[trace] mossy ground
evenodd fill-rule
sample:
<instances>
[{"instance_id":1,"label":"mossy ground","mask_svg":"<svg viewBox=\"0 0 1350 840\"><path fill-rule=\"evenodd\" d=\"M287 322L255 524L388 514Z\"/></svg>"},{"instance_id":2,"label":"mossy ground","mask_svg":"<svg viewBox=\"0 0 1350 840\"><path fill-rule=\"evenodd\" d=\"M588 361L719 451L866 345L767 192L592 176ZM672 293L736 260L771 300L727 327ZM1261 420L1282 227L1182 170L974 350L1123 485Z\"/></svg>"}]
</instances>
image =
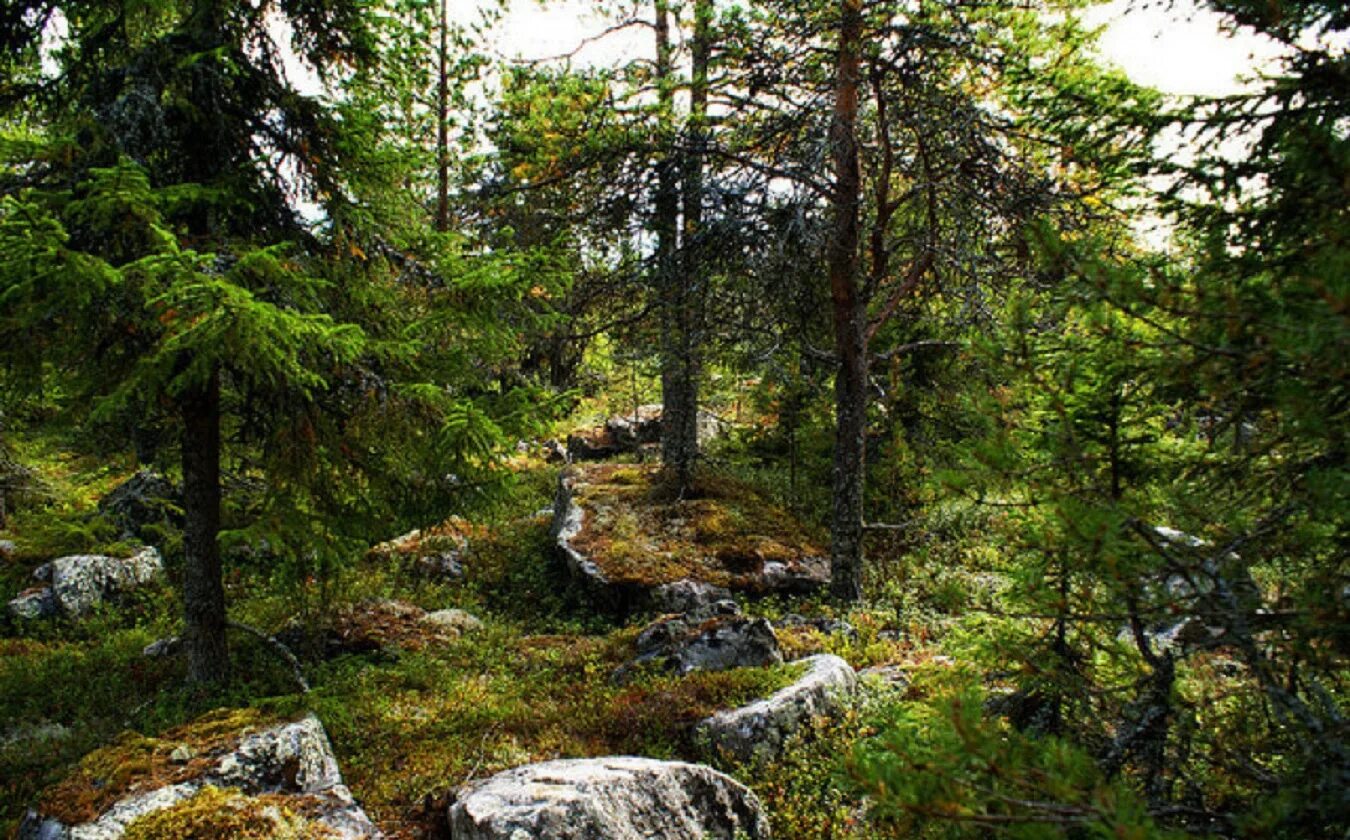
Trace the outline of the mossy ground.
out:
<instances>
[{"instance_id":1,"label":"mossy ground","mask_svg":"<svg viewBox=\"0 0 1350 840\"><path fill-rule=\"evenodd\" d=\"M747 483L723 474L703 472L689 491L677 498L664 483L657 465L602 464L575 468L577 501L587 514L581 531L571 543L600 567L608 579L616 584L657 585L690 578L742 590L761 589L756 577L767 562L781 562L791 566L826 556L821 535Z\"/></svg>"},{"instance_id":2,"label":"mossy ground","mask_svg":"<svg viewBox=\"0 0 1350 840\"><path fill-rule=\"evenodd\" d=\"M145 644L178 631L179 609L172 586L156 589L129 603L103 609L87 622L8 629L0 640L0 717L8 728L59 722L67 733L35 750L30 743L0 740L0 834L11 832L26 807L40 799L69 818L88 816L129 785L193 772L193 765L168 765L166 756L178 743L191 738L202 755L224 747L227 728L314 711L327 729L347 784L379 826L394 837L426 837L447 795L463 782L529 761L620 753L707 761L689 737L691 725L710 713L771 693L791 679L790 667L675 676L648 672L623 687L610 682L613 670L632 657L644 615L619 624L568 578L551 553L547 518L529 515L550 503L557 469L537 462L522 464L516 494L497 516L440 536L469 538L462 579L428 580L387 555L355 553L321 614L331 617L371 599L397 598L427 609L461 607L485 620L480 632L423 645L394 634L381 650L306 663L313 693L296 695L285 666L248 636L231 636L236 680L228 693L199 693L184 687L182 662L141 656ZM834 768L857 731L823 730L801 742L783 767L736 767L715 762L752 786L769 805L779 835L801 838L860 837L812 815L845 806ZM726 481L702 498L668 503L660 518L683 508L704 532L691 546L731 545L782 527L788 545L813 548L809 531L744 485ZM780 634L790 656L830 650L859 666L926 657L924 646L883 637L893 624L883 613L857 612L845 616L859 631L856 639L797 628ZM261 825L247 803L211 799L235 794L210 793L141 828L144 836L246 836ZM226 569L232 616L277 631L296 613L293 592L255 564ZM657 493L647 467L615 466L606 485L615 492ZM243 711L221 731L177 728L220 705ZM754 613L773 616L789 611L821 614L818 602L772 598L752 604ZM61 550L25 531L0 535L21 540L26 564ZM74 507L77 517L92 509L94 495ZM223 812L223 824L204 819L211 810ZM303 813L291 825L304 838ZM72 472L68 487L87 486ZM372 545L392 535L373 534Z\"/></svg>"}]
</instances>

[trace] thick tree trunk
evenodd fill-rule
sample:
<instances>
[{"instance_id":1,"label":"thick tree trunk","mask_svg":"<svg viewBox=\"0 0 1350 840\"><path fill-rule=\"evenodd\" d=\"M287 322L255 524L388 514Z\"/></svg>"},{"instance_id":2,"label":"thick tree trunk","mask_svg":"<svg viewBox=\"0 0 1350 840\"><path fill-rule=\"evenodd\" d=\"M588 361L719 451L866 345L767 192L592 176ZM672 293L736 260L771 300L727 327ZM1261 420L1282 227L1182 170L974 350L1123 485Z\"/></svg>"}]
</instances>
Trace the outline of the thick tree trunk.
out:
<instances>
[{"instance_id":1,"label":"thick tree trunk","mask_svg":"<svg viewBox=\"0 0 1350 840\"><path fill-rule=\"evenodd\" d=\"M683 494L689 484L693 463L697 456L696 423L698 363L691 340L691 318L687 272L690 263L679 264L679 222L680 206L678 157L672 148L659 164L655 202L657 243L656 265L661 312L662 460L675 479L677 492ZM667 0L655 0L656 68L663 141L674 142L674 104L673 47L670 31L670 10Z\"/></svg>"},{"instance_id":2,"label":"thick tree trunk","mask_svg":"<svg viewBox=\"0 0 1350 840\"><path fill-rule=\"evenodd\" d=\"M858 286L859 206L861 183L857 138L858 89L860 72L861 0L841 0L841 17L831 144L835 173L833 202L834 226L828 257L837 362L836 380L836 432L833 465L833 502L831 522L831 593L841 601L857 601L861 594L867 360L866 355L866 308Z\"/></svg>"},{"instance_id":3,"label":"thick tree trunk","mask_svg":"<svg viewBox=\"0 0 1350 840\"><path fill-rule=\"evenodd\" d=\"M226 644L226 615L221 563L217 539L220 527L220 393L218 376L213 375L209 383L182 396L183 435L182 452L185 527L184 536L185 558L183 592L185 627L184 640L188 658L189 680L199 683L223 683L229 679L229 662Z\"/></svg>"}]
</instances>

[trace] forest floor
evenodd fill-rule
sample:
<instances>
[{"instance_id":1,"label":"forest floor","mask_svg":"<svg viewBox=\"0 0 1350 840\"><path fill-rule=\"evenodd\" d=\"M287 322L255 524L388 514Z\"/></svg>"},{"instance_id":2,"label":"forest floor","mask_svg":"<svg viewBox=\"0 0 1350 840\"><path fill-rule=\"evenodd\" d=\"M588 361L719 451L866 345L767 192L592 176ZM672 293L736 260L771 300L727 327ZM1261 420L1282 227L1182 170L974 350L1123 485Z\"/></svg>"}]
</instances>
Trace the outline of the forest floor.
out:
<instances>
[{"instance_id":1,"label":"forest floor","mask_svg":"<svg viewBox=\"0 0 1350 840\"><path fill-rule=\"evenodd\" d=\"M853 744L875 731L865 707L801 732L777 761L747 765L701 753L691 741L691 726L709 714L767 694L790 680L790 666L673 675L648 671L619 686L610 675L633 656L635 639L653 613L615 614L596 604L557 559L544 510L552 503L559 467L525 453L511 461L517 479L506 501L476 521L449 520L439 534L468 541L461 577L436 581L386 552L373 551L320 580L287 573L260 560L237 560L226 569L230 617L274 633L297 621L313 626L390 599L428 609L463 608L484 623L475 633L433 638L391 631L370 648L312 660L305 666L313 691L298 695L284 664L248 635L232 636L236 679L227 693L205 696L185 686L182 661L142 655L147 644L178 632L180 607L172 584L151 588L120 604L102 606L89 619L4 627L0 648L0 835L9 834L40 792L62 779L83 756L128 729L152 736L218 707L250 707L279 715L313 710L326 727L347 784L375 822L392 837L431 836L447 796L460 784L524 763L553 758L626 754L708 761L753 788L764 803L780 838L879 837L848 789L846 759ZM14 541L17 550L0 567L0 600L27 587L33 567L63 553L125 549L95 511L99 498L135 472L130 456L76 456L59 434L17 436L20 457L37 467L46 488L44 497L14 515L0 538ZM910 610L902 623L895 608L870 607L838 615L819 595L743 599L747 613L775 620L791 614L845 619L854 632L826 635L807 625L777 631L787 660L822 651L837 654L857 668L896 664L910 682L901 700L922 696L954 666L941 641L952 622L931 611ZM758 529L788 544L823 540L813 517L771 502L782 483L740 469L735 481L760 482ZM371 533L371 545L396 535Z\"/></svg>"}]
</instances>

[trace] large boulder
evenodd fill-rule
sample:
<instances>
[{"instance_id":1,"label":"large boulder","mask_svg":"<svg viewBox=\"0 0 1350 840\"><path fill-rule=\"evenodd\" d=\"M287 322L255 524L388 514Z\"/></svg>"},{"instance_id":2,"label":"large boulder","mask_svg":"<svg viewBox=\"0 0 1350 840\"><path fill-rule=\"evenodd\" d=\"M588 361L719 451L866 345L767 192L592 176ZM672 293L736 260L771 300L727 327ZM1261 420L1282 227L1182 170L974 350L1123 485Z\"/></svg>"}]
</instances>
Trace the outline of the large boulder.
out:
<instances>
[{"instance_id":1,"label":"large boulder","mask_svg":"<svg viewBox=\"0 0 1350 840\"><path fill-rule=\"evenodd\" d=\"M38 808L30 809L17 831L18 840L114 840L123 836L133 824L157 826L150 836L174 836L173 813L193 814L203 803L229 802L234 813L217 815L220 819L241 820L251 803L262 825L275 818L277 831L266 836L282 836L285 828L303 824L345 840L382 837L343 783L325 731L315 716L263 726L247 725L235 730L235 723L255 720L242 712L238 718L217 713L156 740L130 736L90 756L71 777L51 790ZM231 791L227 800L220 800L220 791Z\"/></svg>"},{"instance_id":2,"label":"large boulder","mask_svg":"<svg viewBox=\"0 0 1350 840\"><path fill-rule=\"evenodd\" d=\"M42 565L34 571L34 578L45 584L26 591L9 602L9 613L20 618L45 618L57 616L82 617L102 602L123 596L161 577L163 573L163 566L159 551L148 546L129 558L116 558L100 555L78 555L59 558Z\"/></svg>"},{"instance_id":3,"label":"large boulder","mask_svg":"<svg viewBox=\"0 0 1350 840\"><path fill-rule=\"evenodd\" d=\"M772 758L778 754L788 737L817 717L837 714L850 701L857 690L858 680L852 667L840 657L822 653L799 661L806 666L806 673L793 683L768 697L736 709L720 712L701 722L695 729L695 738L717 752L743 760Z\"/></svg>"},{"instance_id":4,"label":"large boulder","mask_svg":"<svg viewBox=\"0 0 1350 840\"><path fill-rule=\"evenodd\" d=\"M533 837L554 840L729 840L763 840L769 837L769 826L759 801L749 789L727 776L706 766L626 756L552 761L509 770L461 791L449 811L450 836L455 840L526 840Z\"/></svg>"}]
</instances>

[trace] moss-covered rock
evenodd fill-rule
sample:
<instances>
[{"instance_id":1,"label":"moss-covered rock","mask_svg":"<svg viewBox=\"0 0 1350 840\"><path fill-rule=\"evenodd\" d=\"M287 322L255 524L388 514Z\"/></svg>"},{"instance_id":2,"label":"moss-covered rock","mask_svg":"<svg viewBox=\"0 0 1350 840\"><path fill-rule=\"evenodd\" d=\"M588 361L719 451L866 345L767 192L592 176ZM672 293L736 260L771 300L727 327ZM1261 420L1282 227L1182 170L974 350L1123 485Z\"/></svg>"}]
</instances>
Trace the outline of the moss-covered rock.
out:
<instances>
[{"instance_id":1,"label":"moss-covered rock","mask_svg":"<svg viewBox=\"0 0 1350 840\"><path fill-rule=\"evenodd\" d=\"M603 464L571 467L562 473L555 505L554 537L572 571L598 588L629 603L656 588L686 580L757 595L816 590L828 582L829 566L826 552L798 518L774 505L744 483L725 477L702 476L684 496L671 497L662 483L659 466Z\"/></svg>"},{"instance_id":2,"label":"moss-covered rock","mask_svg":"<svg viewBox=\"0 0 1350 840\"><path fill-rule=\"evenodd\" d=\"M64 837L105 840L131 835L141 837L375 837L379 834L344 785L322 724L313 715L279 723L252 709L218 711L155 738L127 732L111 744L87 755L67 778L45 791L18 829L18 840L47 840Z\"/></svg>"}]
</instances>

